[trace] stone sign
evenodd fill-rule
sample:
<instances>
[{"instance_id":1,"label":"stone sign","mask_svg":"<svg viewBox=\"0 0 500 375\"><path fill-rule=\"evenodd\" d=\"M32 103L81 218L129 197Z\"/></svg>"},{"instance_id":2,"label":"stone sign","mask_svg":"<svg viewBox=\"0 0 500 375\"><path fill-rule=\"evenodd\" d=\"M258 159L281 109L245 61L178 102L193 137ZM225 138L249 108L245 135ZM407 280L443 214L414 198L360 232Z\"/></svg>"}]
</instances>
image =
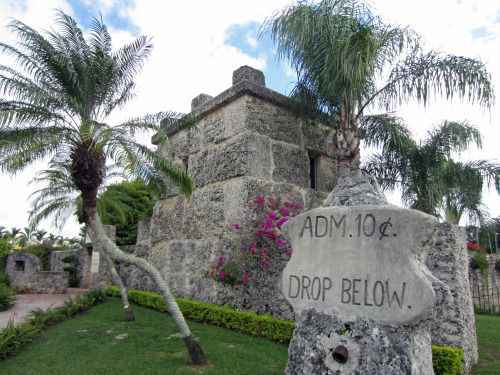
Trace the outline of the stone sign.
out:
<instances>
[{"instance_id":1,"label":"stone sign","mask_svg":"<svg viewBox=\"0 0 500 375\"><path fill-rule=\"evenodd\" d=\"M383 324L413 324L427 317L433 308L435 296L431 283L419 265L423 242L428 240L435 229L438 219L415 210L408 210L389 205L381 206L366 205L353 207L344 206L320 208L304 213L289 221L285 231L293 249L293 255L283 274L283 293L296 312L304 308L313 308L327 314L336 312L349 317L366 317Z\"/></svg>"},{"instance_id":2,"label":"stone sign","mask_svg":"<svg viewBox=\"0 0 500 375\"><path fill-rule=\"evenodd\" d=\"M99 271L100 256L99 252L95 251L92 252L91 263L91 273L98 273Z\"/></svg>"}]
</instances>

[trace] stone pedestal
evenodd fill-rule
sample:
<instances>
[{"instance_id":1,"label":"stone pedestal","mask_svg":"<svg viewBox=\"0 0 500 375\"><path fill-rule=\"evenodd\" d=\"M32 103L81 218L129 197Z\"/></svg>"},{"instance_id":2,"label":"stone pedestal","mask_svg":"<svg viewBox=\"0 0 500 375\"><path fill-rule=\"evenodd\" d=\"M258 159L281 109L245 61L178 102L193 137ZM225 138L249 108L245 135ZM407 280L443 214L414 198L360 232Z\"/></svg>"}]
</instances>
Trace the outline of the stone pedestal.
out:
<instances>
[{"instance_id":1,"label":"stone pedestal","mask_svg":"<svg viewBox=\"0 0 500 375\"><path fill-rule=\"evenodd\" d=\"M289 348L288 374L433 374L431 344L429 329L430 320L450 299L449 289L429 272L424 264L425 255L433 239L438 222L436 218L418 211L399 208L388 204L372 178L358 171L343 176L325 203L334 205L308 211L288 221L283 232L293 247L293 255L283 273L283 293L292 306L296 315L296 329Z\"/></svg>"}]
</instances>

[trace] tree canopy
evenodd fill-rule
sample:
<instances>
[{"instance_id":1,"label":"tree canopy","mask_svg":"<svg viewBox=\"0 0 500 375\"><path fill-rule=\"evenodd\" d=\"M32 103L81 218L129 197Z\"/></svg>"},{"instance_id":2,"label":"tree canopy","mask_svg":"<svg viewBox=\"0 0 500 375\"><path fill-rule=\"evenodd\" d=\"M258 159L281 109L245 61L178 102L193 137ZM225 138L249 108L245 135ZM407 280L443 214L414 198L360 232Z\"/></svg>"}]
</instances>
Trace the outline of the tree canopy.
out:
<instances>
[{"instance_id":1,"label":"tree canopy","mask_svg":"<svg viewBox=\"0 0 500 375\"><path fill-rule=\"evenodd\" d=\"M464 213L472 218L481 216L483 211L481 200L484 182L489 187L494 187L500 194L500 164L487 160L477 160L464 163L455 161L453 157L468 149L472 145L482 146L480 131L466 121L462 122L445 121L428 132L428 136L418 144L400 118L397 125L386 132L381 132L379 128L369 126L367 116L361 126L362 132L367 134L366 141L368 146L383 144L381 150L368 156L362 167L374 175L382 188L390 190L401 188L403 202L408 206L436 216L442 216L457 224Z\"/></svg>"},{"instance_id":2,"label":"tree canopy","mask_svg":"<svg viewBox=\"0 0 500 375\"><path fill-rule=\"evenodd\" d=\"M276 13L264 23L262 33L269 35L277 50L279 58L290 62L297 74L297 82L291 93L293 106L305 115L314 117L335 129L333 142L338 160L339 173L343 174L360 164L353 163L359 155L360 140L359 125L368 108L383 108L387 112L408 101L416 101L427 105L432 97L439 96L449 99L456 97L472 102L477 101L482 107L490 108L494 100L490 76L484 64L477 60L458 56L448 55L435 51L423 51L419 34L408 27L394 26L387 23L379 16L374 14L368 2L360 0L323 0L317 3L298 1ZM393 117L384 114L371 116L370 125L380 127L394 126Z\"/></svg>"},{"instance_id":3,"label":"tree canopy","mask_svg":"<svg viewBox=\"0 0 500 375\"><path fill-rule=\"evenodd\" d=\"M101 215L103 224L108 225L114 225L116 228L116 241L119 246L124 245L134 245L137 239L138 223L141 218L151 216L153 211L154 202L150 194L145 185L141 180L138 179L131 182L126 181L108 186L104 192L98 197L98 205L104 206L100 209L104 212Z\"/></svg>"},{"instance_id":4,"label":"tree canopy","mask_svg":"<svg viewBox=\"0 0 500 375\"><path fill-rule=\"evenodd\" d=\"M59 31L52 29L42 34L18 20L11 21L8 28L18 37L15 46L0 42L0 52L13 58L18 69L0 64L0 92L4 95L0 100L0 167L3 172L15 174L31 164L45 160L52 166L65 165L70 177L69 183L75 186L81 197L83 220L92 230L92 242L110 266L115 282L121 282L114 266L115 260L134 265L144 271L154 280L183 335L194 364L206 364L206 357L191 333L162 275L144 259L122 253L107 237L97 211L97 195L106 173L106 165L110 163L121 169L126 177L138 177L144 180L149 190L159 196L167 193L167 178L189 198L194 189L194 184L187 174L165 157L137 141L139 132L155 131L159 141L169 145L167 134L159 127L160 121L175 123L187 126L194 123L193 119L170 112L144 116L113 126L105 122L111 112L127 104L134 97L135 79L154 47L146 36L140 36L131 43L115 50L107 27L98 18L92 21L87 39L74 19L59 10L54 21ZM126 289L121 288L122 298L126 297ZM124 300L125 310L129 307Z\"/></svg>"}]
</instances>

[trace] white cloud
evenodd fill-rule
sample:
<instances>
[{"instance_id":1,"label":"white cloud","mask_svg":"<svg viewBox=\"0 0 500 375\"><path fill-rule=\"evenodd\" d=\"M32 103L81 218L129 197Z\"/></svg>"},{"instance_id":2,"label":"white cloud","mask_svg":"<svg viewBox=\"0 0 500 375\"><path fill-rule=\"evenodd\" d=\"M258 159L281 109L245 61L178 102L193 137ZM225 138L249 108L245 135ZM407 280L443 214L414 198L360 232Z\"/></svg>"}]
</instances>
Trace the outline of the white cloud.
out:
<instances>
[{"instance_id":1,"label":"white cloud","mask_svg":"<svg viewBox=\"0 0 500 375\"><path fill-rule=\"evenodd\" d=\"M242 65L250 65L259 69L266 68L265 50L258 59L246 55L236 48L225 44L225 34L228 27L234 24L247 24L252 21L261 22L275 11L289 4L290 0L256 0L252 1L216 0L171 1L137 0L135 5L121 8L120 13L126 14L140 29L140 33L153 37L154 50L138 80L138 95L136 99L109 119L110 124L135 116L167 110L189 112L191 99L202 93L214 96L231 86L232 72ZM401 25L410 25L425 38L427 48L433 47L448 53L480 58L487 63L494 78L496 87L500 87L500 58L497 53L500 42L500 23L495 23L500 7L499 2L487 0L463 0L460 4L455 0L425 0L415 1L375 0L375 5L385 19ZM416 131L422 134L434 124L444 119L457 119L468 118L479 125L485 136L484 152L472 156L499 157L498 147L500 114L496 108L492 112L491 117L482 115L479 109L468 104L450 106L440 103L425 110L417 105L411 106L401 114ZM53 9L60 7L67 12L71 10L66 2L59 0L36 1L3 0L0 4L0 14L20 19L32 26L46 28L50 27L54 14ZM0 225L24 226L27 215L26 194L20 194L20 190L26 189L21 176L12 182L7 177L1 176L2 194L0 205ZM133 40L131 33L121 30L110 29L115 46L121 46ZM112 10L117 0L84 0L100 9L104 16ZM500 201L497 195L492 197L490 210L493 215L500 215ZM489 38L474 38L471 30L485 27ZM7 35L4 27L0 27L0 40L12 43L12 36ZM16 211L22 215L6 224L7 217ZM284 72L293 78L296 74L288 68L283 67ZM290 91L290 86L282 89Z\"/></svg>"}]
</instances>

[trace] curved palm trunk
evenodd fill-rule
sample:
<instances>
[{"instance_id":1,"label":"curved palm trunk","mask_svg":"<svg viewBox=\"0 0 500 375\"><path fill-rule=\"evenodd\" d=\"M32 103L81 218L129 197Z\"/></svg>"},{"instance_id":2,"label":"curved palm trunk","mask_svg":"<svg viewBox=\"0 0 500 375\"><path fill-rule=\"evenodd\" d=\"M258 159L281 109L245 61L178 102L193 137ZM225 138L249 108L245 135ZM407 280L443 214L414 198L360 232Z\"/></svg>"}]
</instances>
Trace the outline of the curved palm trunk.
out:
<instances>
[{"instance_id":1,"label":"curved palm trunk","mask_svg":"<svg viewBox=\"0 0 500 375\"><path fill-rule=\"evenodd\" d=\"M110 268L111 273L113 282L119 289L121 296L123 308L124 308L126 321L135 321L135 316L132 308L128 300L128 292L126 287L124 284L122 279L117 270L115 262L104 252L94 245L94 250L99 252L99 253L103 258Z\"/></svg>"},{"instance_id":2,"label":"curved palm trunk","mask_svg":"<svg viewBox=\"0 0 500 375\"><path fill-rule=\"evenodd\" d=\"M104 230L104 227L96 211L95 207L87 207L86 211L90 225L93 231L93 242L98 245L99 249L113 260L137 267L148 275L157 286L164 301L169 311L182 334L192 361L196 365L204 365L208 363L205 355L200 345L191 333L177 304L166 282L156 268L143 259L132 255L123 253L114 243L109 240Z\"/></svg>"},{"instance_id":3,"label":"curved palm trunk","mask_svg":"<svg viewBox=\"0 0 500 375\"><path fill-rule=\"evenodd\" d=\"M124 308L126 321L130 322L135 321L135 315L133 309L128 300L128 292L127 288L124 284L122 279L117 270L114 261L109 257L107 253L101 251L101 255L102 255L109 266L111 271L112 277L114 283L119 289L121 296L123 308Z\"/></svg>"}]
</instances>

